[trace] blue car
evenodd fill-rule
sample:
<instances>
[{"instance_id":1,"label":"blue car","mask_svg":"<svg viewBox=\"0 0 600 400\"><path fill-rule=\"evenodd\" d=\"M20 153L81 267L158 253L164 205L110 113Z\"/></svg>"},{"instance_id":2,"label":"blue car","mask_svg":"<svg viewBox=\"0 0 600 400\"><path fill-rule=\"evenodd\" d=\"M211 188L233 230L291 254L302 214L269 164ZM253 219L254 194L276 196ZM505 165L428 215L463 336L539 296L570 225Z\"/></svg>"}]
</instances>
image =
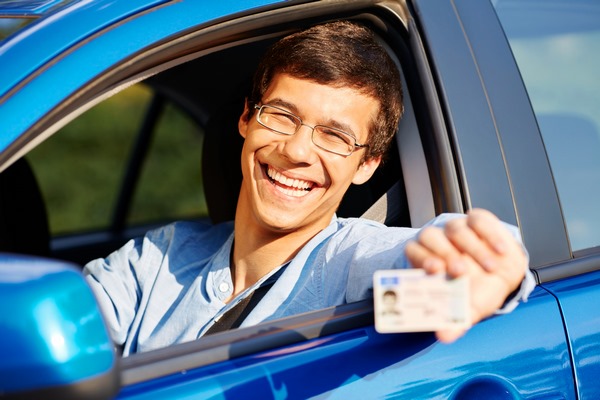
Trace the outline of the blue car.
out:
<instances>
[{"instance_id":1,"label":"blue car","mask_svg":"<svg viewBox=\"0 0 600 400\"><path fill-rule=\"evenodd\" d=\"M358 1L200 0L3 0L0 9L0 398L119 398L278 399L282 398L373 399L600 399L600 343L600 3L595 0L362 0ZM363 301L215 334L193 341L122 358L113 346L94 298L81 273L81 264L108 254L149 229L176 220L204 220L216 223L232 218L240 182L238 118L252 73L265 48L282 36L317 23L341 19L356 20L371 27L396 61L403 79L406 111L387 162L368 184L351 188L337 213L341 216L365 216L396 226L418 227L440 213L486 208L520 229L538 285L528 300L511 313L483 320L454 344L441 344L432 333L382 334L375 332L372 301ZM375 212L372 205L384 202L383 212Z\"/></svg>"}]
</instances>

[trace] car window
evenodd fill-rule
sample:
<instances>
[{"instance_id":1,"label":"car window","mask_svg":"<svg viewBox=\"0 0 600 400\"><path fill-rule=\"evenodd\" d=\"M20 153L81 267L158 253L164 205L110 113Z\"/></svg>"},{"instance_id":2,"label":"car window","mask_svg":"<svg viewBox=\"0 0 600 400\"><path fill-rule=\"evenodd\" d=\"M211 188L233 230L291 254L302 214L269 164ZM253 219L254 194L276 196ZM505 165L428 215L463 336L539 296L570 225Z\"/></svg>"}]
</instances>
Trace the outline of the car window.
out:
<instances>
[{"instance_id":1,"label":"car window","mask_svg":"<svg viewBox=\"0 0 600 400\"><path fill-rule=\"evenodd\" d=\"M13 33L19 30L31 20L22 19L18 19L4 19L0 20L0 41L3 41Z\"/></svg>"},{"instance_id":2,"label":"car window","mask_svg":"<svg viewBox=\"0 0 600 400\"><path fill-rule=\"evenodd\" d=\"M228 211L227 198L236 203L241 182L240 151L243 139L239 133L238 122L249 81L257 61L249 62L248 52L256 59L273 40L261 38L251 43L234 46L182 62L165 65L163 70L155 71L144 81L128 88L129 81L120 82L105 93L112 95L80 115L55 133L27 155L38 178L48 211L52 234L56 236L51 244L53 256L83 265L96 258L106 256L123 245L124 240L144 233L151 224L206 216L208 207L214 222L215 212ZM358 216L385 192L395 184L396 189L389 198L397 199L399 206L393 223L407 227L411 223L404 191L399 155L395 147L376 176L348 197L347 216ZM425 171L415 175L411 180L426 176L426 165L412 108L408 106L403 120L411 123L403 128L403 141L412 140L411 147L403 146L405 151L420 152L419 160L407 159L407 170L415 171L415 163ZM115 234L115 215L124 215L125 226L142 225L139 229L127 230L128 238ZM245 59L246 70L240 72L238 63L230 60ZM411 105L408 91L404 97L407 105ZM428 182L417 182L431 190ZM204 190L209 196L207 207ZM399 52L398 58L409 56ZM94 234L77 234L90 231ZM131 174L140 177L130 179Z\"/></svg>"},{"instance_id":3,"label":"car window","mask_svg":"<svg viewBox=\"0 0 600 400\"><path fill-rule=\"evenodd\" d=\"M208 213L203 188L201 162L203 138L203 133L193 119L170 101L165 106L161 116L158 121L150 148L141 172L140 178L132 199L131 209L128 215L128 225L137 225L157 221L167 221L205 217Z\"/></svg>"},{"instance_id":4,"label":"car window","mask_svg":"<svg viewBox=\"0 0 600 400\"><path fill-rule=\"evenodd\" d=\"M105 230L117 226L122 229L132 225L197 217L206 214L200 175L200 160L202 136L198 127L181 109L167 101L162 101L159 108L152 108L154 92L142 84L137 84L109 98L75 119L31 152L28 159L34 170L45 201L51 234L55 236L87 231ZM149 129L147 150L141 152L142 157L137 160L143 129ZM127 178L137 167L139 172Z\"/></svg>"},{"instance_id":5,"label":"car window","mask_svg":"<svg viewBox=\"0 0 600 400\"><path fill-rule=\"evenodd\" d=\"M523 2L512 0L498 0L493 2L510 44L532 104L547 152L563 210L573 252L600 245L600 73L600 3L594 0L539 0Z\"/></svg>"}]
</instances>

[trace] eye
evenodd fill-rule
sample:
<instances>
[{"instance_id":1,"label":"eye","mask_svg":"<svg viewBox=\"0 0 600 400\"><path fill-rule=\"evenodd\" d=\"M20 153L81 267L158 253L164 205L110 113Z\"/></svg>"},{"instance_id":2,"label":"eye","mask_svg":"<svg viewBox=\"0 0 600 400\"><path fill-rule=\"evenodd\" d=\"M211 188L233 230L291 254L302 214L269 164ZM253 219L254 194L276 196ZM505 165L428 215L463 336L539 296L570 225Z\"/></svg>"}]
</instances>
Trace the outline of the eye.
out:
<instances>
[{"instance_id":1,"label":"eye","mask_svg":"<svg viewBox=\"0 0 600 400\"><path fill-rule=\"evenodd\" d=\"M273 111L275 112L270 112L270 117L274 118L283 123L288 123L295 124L296 122L296 118L292 115L288 113L280 111Z\"/></svg>"},{"instance_id":2,"label":"eye","mask_svg":"<svg viewBox=\"0 0 600 400\"><path fill-rule=\"evenodd\" d=\"M262 114L262 119L265 124L274 129L280 130L281 128L288 129L294 129L299 123L298 119L292 114L283 110L271 107L265 107Z\"/></svg>"},{"instance_id":3,"label":"eye","mask_svg":"<svg viewBox=\"0 0 600 400\"><path fill-rule=\"evenodd\" d=\"M331 128L319 126L318 132L320 137L324 141L333 144L337 144L347 146L353 145L353 141L351 137L347 134L341 131Z\"/></svg>"}]
</instances>

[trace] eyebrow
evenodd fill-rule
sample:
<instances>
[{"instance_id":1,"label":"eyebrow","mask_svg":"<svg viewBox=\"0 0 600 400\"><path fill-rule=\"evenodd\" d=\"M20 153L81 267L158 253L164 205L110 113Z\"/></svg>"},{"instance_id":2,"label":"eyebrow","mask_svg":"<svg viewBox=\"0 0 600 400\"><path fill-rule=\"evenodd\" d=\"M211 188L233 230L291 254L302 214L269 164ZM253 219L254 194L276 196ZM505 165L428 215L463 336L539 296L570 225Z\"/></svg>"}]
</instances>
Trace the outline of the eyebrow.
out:
<instances>
[{"instance_id":1,"label":"eyebrow","mask_svg":"<svg viewBox=\"0 0 600 400\"><path fill-rule=\"evenodd\" d=\"M276 98L263 102L266 104L284 108L296 115L297 115L304 121L300 115L300 111L296 105L280 98ZM316 125L329 127L337 129L343 131L356 139L357 137L353 130L349 125L345 124L331 118L327 123L317 123Z\"/></svg>"}]
</instances>

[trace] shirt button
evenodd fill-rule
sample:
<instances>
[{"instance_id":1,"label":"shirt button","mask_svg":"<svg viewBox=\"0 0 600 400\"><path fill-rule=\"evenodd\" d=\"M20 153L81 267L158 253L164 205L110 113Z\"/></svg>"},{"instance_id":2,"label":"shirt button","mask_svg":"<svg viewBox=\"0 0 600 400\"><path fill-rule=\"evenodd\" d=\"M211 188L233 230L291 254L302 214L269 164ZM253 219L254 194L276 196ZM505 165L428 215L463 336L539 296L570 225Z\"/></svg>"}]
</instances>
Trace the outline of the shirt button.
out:
<instances>
[{"instance_id":1,"label":"shirt button","mask_svg":"<svg viewBox=\"0 0 600 400\"><path fill-rule=\"evenodd\" d=\"M229 284L225 282L221 282L219 286L219 290L223 293L226 293L229 289Z\"/></svg>"}]
</instances>

